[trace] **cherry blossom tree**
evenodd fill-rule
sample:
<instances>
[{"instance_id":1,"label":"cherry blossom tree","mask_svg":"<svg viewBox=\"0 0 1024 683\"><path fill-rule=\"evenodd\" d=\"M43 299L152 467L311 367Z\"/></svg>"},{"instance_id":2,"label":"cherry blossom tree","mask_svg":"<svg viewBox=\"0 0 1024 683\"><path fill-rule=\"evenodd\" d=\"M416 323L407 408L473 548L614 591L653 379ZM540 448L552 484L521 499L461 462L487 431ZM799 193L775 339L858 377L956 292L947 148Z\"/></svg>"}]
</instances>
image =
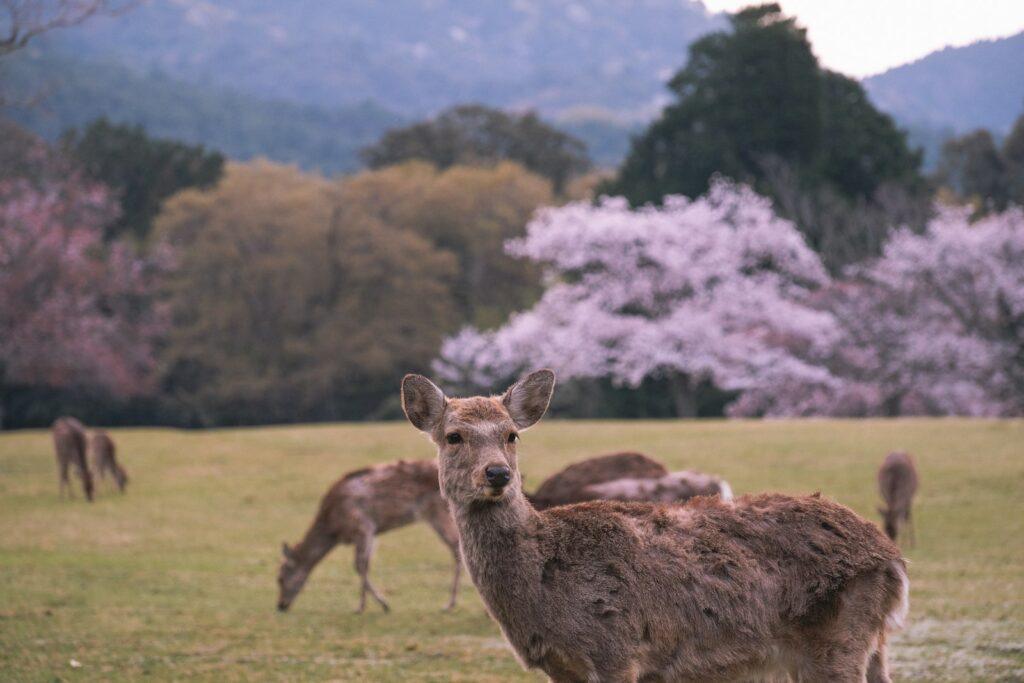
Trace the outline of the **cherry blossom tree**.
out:
<instances>
[{"instance_id":1,"label":"cherry blossom tree","mask_svg":"<svg viewBox=\"0 0 1024 683\"><path fill-rule=\"evenodd\" d=\"M42 147L31 150L33 174L0 178L0 383L58 387L89 384L105 387L115 393L129 395L146 389L154 361L153 343L165 326L165 318L151 299L154 277L170 265L170 253L158 245L143 256L135 246L120 242L104 244L103 227L116 217L116 202L105 187L87 181Z\"/></svg>"},{"instance_id":2,"label":"cherry blossom tree","mask_svg":"<svg viewBox=\"0 0 1024 683\"><path fill-rule=\"evenodd\" d=\"M615 382L635 387L646 377L668 377L677 415L695 414L694 390L701 380L709 379L725 390L769 389L781 381L824 390L839 382L820 361L827 357L840 333L831 315L808 304L812 293L830 282L820 260L791 223L775 216L768 201L747 188L719 180L704 197L692 201L682 197L667 197L663 206L631 210L624 199L606 198L597 206L583 202L542 210L528 226L526 237L508 243L509 253L544 264L549 282L541 300L531 309L512 316L506 325L494 331L465 329L445 342L435 370L452 385L491 386L529 366L548 365L565 378L611 377Z\"/></svg>"}]
</instances>

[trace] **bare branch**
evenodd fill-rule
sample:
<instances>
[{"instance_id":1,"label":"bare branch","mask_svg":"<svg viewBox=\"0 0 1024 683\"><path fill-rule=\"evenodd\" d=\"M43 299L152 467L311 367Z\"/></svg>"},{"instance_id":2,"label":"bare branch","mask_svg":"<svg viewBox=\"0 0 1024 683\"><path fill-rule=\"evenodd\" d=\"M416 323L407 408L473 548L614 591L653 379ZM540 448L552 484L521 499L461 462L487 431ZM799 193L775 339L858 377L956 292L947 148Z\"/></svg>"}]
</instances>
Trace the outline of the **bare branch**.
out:
<instances>
[{"instance_id":1,"label":"bare branch","mask_svg":"<svg viewBox=\"0 0 1024 683\"><path fill-rule=\"evenodd\" d=\"M142 0L0 0L0 58L26 46L28 42L43 33L53 30L77 25L96 15L119 15L128 11L141 4Z\"/></svg>"}]
</instances>

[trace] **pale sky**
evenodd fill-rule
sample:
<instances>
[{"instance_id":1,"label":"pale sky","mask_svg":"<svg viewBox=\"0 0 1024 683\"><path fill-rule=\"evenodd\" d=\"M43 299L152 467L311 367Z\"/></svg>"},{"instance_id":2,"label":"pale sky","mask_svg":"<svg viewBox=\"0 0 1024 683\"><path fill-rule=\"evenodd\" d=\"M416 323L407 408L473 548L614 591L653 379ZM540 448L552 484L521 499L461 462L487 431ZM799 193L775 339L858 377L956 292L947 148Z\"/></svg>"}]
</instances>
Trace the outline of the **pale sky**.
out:
<instances>
[{"instance_id":1,"label":"pale sky","mask_svg":"<svg viewBox=\"0 0 1024 683\"><path fill-rule=\"evenodd\" d=\"M1024 31L1024 0L777 0L786 14L797 17L799 23L808 30L808 36L820 61L829 68L854 77L868 76L917 59L943 47L964 45L980 39L1003 37ZM750 0L703 0L710 11L732 11L759 2Z\"/></svg>"}]
</instances>

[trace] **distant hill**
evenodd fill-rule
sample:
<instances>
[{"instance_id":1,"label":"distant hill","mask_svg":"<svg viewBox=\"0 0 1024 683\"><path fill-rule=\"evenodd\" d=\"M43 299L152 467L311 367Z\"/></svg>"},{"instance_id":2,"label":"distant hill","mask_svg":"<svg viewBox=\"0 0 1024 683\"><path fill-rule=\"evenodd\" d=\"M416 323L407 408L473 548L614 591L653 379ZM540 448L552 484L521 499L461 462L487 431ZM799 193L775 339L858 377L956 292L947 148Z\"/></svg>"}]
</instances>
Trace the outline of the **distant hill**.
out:
<instances>
[{"instance_id":1,"label":"distant hill","mask_svg":"<svg viewBox=\"0 0 1024 683\"><path fill-rule=\"evenodd\" d=\"M73 55L113 59L144 71L155 69L187 82L234 89L259 96L333 108L371 100L408 116L420 116L456 103L475 102L516 109L532 108L553 116L577 106L595 107L640 119L653 115L666 95L663 84L685 61L687 45L695 38L726 25L721 17L710 14L698 0L511 0L507 2L480 2L476 0L389 0L385 2L301 0L153 0L121 17L93 19L83 26L54 35Z\"/></svg>"},{"instance_id":2,"label":"distant hill","mask_svg":"<svg viewBox=\"0 0 1024 683\"><path fill-rule=\"evenodd\" d=\"M1024 31L1009 38L981 41L964 47L943 49L916 61L864 80L864 85L877 106L891 114L903 125L935 129L951 129L959 134L981 127L987 128L998 134L1006 134L1015 120L1024 110Z\"/></svg>"},{"instance_id":3,"label":"distant hill","mask_svg":"<svg viewBox=\"0 0 1024 683\"><path fill-rule=\"evenodd\" d=\"M5 96L16 102L33 102L28 106L1 112L51 141L69 128L82 126L101 116L120 123L142 124L151 135L207 145L239 160L260 156L332 174L359 168L358 149L377 140L386 129L405 122L404 118L369 102L333 109L263 99L224 88L188 84L157 71L143 74L110 61L87 61L36 49L28 49L3 60L1 76Z\"/></svg>"}]
</instances>

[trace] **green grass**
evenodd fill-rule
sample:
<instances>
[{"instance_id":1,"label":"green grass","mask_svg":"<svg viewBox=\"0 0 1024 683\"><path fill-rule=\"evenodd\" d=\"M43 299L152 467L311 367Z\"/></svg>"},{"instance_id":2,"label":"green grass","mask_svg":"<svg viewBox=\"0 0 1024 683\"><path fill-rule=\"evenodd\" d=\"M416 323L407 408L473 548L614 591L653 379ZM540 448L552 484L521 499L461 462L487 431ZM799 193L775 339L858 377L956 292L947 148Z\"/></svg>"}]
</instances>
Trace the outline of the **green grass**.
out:
<instances>
[{"instance_id":1,"label":"green grass","mask_svg":"<svg viewBox=\"0 0 1024 683\"><path fill-rule=\"evenodd\" d=\"M453 613L442 613L450 571L449 553L424 525L382 535L371 573L392 604L392 613L352 614L358 594L350 548L338 548L316 571L288 615L275 613L275 576L281 539L298 540L326 487L343 472L372 462L433 456L432 447L407 424L334 425L195 432L145 429L113 431L132 481L124 497L102 486L96 503L60 500L49 434L37 431L0 434L0 681L187 679L214 680L543 680L521 670L468 582ZM824 493L875 519L874 470L886 452L900 447L916 454L923 482L916 509L917 547L908 550L912 588L911 624L889 650L897 680L1024 680L1024 421L947 420L719 422L548 422L525 434L520 459L530 489L556 469L585 456L629 448L645 451L675 468L694 468L725 475L738 493L768 490Z\"/></svg>"}]
</instances>

